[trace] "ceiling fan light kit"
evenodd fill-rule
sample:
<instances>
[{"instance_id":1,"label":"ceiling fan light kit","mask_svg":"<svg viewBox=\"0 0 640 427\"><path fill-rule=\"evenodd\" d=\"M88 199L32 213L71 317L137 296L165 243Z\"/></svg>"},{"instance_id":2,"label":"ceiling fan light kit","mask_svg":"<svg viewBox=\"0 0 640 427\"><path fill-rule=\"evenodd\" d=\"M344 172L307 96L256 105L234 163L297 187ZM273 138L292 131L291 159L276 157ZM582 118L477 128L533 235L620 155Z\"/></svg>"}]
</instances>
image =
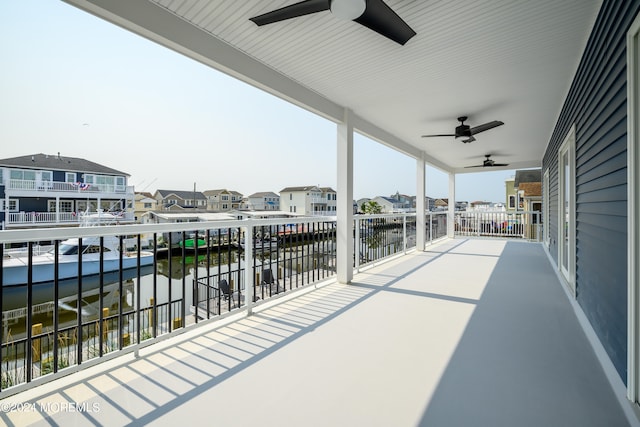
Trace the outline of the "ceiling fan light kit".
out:
<instances>
[{"instance_id":1,"label":"ceiling fan light kit","mask_svg":"<svg viewBox=\"0 0 640 427\"><path fill-rule=\"evenodd\" d=\"M337 16L338 18L349 21L354 20L360 17L365 12L366 6L366 0L335 0L330 2L330 7L331 13Z\"/></svg>"}]
</instances>

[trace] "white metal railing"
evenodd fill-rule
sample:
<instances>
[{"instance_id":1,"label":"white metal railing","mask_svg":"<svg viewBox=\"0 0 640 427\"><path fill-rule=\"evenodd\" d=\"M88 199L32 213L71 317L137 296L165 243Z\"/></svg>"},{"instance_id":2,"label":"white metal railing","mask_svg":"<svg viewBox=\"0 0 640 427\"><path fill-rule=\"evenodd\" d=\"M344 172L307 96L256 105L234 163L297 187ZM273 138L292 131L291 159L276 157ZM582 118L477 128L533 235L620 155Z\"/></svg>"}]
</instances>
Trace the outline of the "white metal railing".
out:
<instances>
[{"instance_id":1,"label":"white metal railing","mask_svg":"<svg viewBox=\"0 0 640 427\"><path fill-rule=\"evenodd\" d=\"M154 224L111 225L88 227L35 228L0 231L0 260L3 303L0 309L0 318L15 324L11 334L5 334L0 341L0 395L26 389L33 380L72 366L89 366L103 357L124 351L133 351L177 330L236 311L251 313L253 307L267 299L335 276L337 267L337 222L334 216ZM17 282L9 286L9 275L4 263L10 263L11 247L28 245L20 255L33 260L38 242L52 242L57 253L61 241L79 237L94 245L98 236L100 246L113 235L121 238L118 248L128 248L119 254L119 268L107 271L108 259L100 257L100 273L90 273L91 259L79 255L75 272L68 278L61 278L59 269L51 269L53 281L41 286L31 286ZM405 253L414 248L417 240L416 214L354 215L353 232L355 254L353 268ZM446 237L448 213L425 213L425 236L427 242ZM137 259L137 267L129 267L125 276L124 259ZM27 261L25 273L32 278L36 262ZM146 267L142 267L143 245L148 247L145 257ZM147 265L152 255L154 264ZM136 242L131 245L124 240Z\"/></svg>"},{"instance_id":2,"label":"white metal railing","mask_svg":"<svg viewBox=\"0 0 640 427\"><path fill-rule=\"evenodd\" d=\"M535 211L518 211L514 212L502 211L468 211L464 212L456 212L455 217L455 236L519 238L540 242L542 237L542 223L541 212Z\"/></svg>"},{"instance_id":3,"label":"white metal railing","mask_svg":"<svg viewBox=\"0 0 640 427\"><path fill-rule=\"evenodd\" d=\"M97 185L91 184L49 181L23 180L14 179L10 179L7 186L8 190L14 190L42 192L87 193L104 193L133 194L133 186L109 185L103 184Z\"/></svg>"},{"instance_id":4,"label":"white metal railing","mask_svg":"<svg viewBox=\"0 0 640 427\"><path fill-rule=\"evenodd\" d=\"M81 224L87 213L65 212L10 212L5 219L5 226L24 225L30 224L35 225L76 224ZM128 222L133 221L135 218L134 213L128 212L124 212L117 215L117 221ZM96 215L98 214L92 211L91 215Z\"/></svg>"}]
</instances>

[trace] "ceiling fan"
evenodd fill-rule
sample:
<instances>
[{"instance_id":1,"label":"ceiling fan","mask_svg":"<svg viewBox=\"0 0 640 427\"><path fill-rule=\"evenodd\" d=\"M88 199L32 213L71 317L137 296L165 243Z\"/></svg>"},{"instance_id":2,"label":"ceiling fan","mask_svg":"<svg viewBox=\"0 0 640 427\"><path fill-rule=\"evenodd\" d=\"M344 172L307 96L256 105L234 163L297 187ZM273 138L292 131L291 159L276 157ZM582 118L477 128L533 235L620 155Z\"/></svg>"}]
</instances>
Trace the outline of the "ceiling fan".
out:
<instances>
[{"instance_id":1,"label":"ceiling fan","mask_svg":"<svg viewBox=\"0 0 640 427\"><path fill-rule=\"evenodd\" d=\"M463 123L467 120L467 116L462 116L456 119L462 123L455 128L455 133L451 134L422 135L422 137L448 137L452 136L458 139L463 139L462 142L464 143L468 143L476 141L474 135L491 129L505 124L501 121L492 121L472 128L468 125Z\"/></svg>"},{"instance_id":2,"label":"ceiling fan","mask_svg":"<svg viewBox=\"0 0 640 427\"><path fill-rule=\"evenodd\" d=\"M507 166L510 164L499 163L495 163L495 161L491 159L490 160L491 154L486 154L485 156L486 158L481 165L467 166L465 168L489 167L496 167Z\"/></svg>"},{"instance_id":3,"label":"ceiling fan","mask_svg":"<svg viewBox=\"0 0 640 427\"><path fill-rule=\"evenodd\" d=\"M352 20L402 45L403 45L417 33L388 6L381 0L305 0L249 19L259 26L261 26L327 10L338 17L347 20Z\"/></svg>"}]
</instances>

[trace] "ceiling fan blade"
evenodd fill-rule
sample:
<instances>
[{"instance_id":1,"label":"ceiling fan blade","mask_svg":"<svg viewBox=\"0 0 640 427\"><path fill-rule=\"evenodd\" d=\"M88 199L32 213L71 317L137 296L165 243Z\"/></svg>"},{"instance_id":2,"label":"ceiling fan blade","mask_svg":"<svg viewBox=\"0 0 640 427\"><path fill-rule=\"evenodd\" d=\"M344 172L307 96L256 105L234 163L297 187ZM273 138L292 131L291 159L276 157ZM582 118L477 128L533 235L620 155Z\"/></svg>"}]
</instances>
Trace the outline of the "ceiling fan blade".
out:
<instances>
[{"instance_id":1,"label":"ceiling fan blade","mask_svg":"<svg viewBox=\"0 0 640 427\"><path fill-rule=\"evenodd\" d=\"M256 25L261 26L306 15L328 10L330 10L330 0L308 0L297 3L254 17L250 18Z\"/></svg>"},{"instance_id":2,"label":"ceiling fan blade","mask_svg":"<svg viewBox=\"0 0 640 427\"><path fill-rule=\"evenodd\" d=\"M474 135L481 132L500 126L504 124L502 121L492 121L472 128L470 129L471 135Z\"/></svg>"},{"instance_id":3,"label":"ceiling fan blade","mask_svg":"<svg viewBox=\"0 0 640 427\"><path fill-rule=\"evenodd\" d=\"M471 137L467 139L462 141L464 143L470 143L476 141L475 137L471 136Z\"/></svg>"},{"instance_id":4,"label":"ceiling fan blade","mask_svg":"<svg viewBox=\"0 0 640 427\"><path fill-rule=\"evenodd\" d=\"M486 167L483 165L476 165L472 166L467 166L464 168L473 168Z\"/></svg>"},{"instance_id":5,"label":"ceiling fan blade","mask_svg":"<svg viewBox=\"0 0 640 427\"><path fill-rule=\"evenodd\" d=\"M363 14L354 20L356 22L396 42L402 46L417 33L388 6L381 0L367 0L366 4L366 8Z\"/></svg>"},{"instance_id":6,"label":"ceiling fan blade","mask_svg":"<svg viewBox=\"0 0 640 427\"><path fill-rule=\"evenodd\" d=\"M496 167L509 166L509 164L495 163L491 166Z\"/></svg>"},{"instance_id":7,"label":"ceiling fan blade","mask_svg":"<svg viewBox=\"0 0 640 427\"><path fill-rule=\"evenodd\" d=\"M434 135L422 135L423 138L428 137L453 137L456 135L452 134L436 134Z\"/></svg>"}]
</instances>

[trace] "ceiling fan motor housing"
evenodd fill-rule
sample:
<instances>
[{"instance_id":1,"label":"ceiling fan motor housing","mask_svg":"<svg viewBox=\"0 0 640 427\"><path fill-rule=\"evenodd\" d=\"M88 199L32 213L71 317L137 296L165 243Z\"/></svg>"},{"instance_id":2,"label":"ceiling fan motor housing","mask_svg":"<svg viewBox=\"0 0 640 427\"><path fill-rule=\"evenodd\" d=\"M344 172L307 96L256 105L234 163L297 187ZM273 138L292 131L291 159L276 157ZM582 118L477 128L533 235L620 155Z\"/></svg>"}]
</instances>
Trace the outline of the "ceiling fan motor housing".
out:
<instances>
[{"instance_id":1,"label":"ceiling fan motor housing","mask_svg":"<svg viewBox=\"0 0 640 427\"><path fill-rule=\"evenodd\" d=\"M455 130L455 138L469 138L471 137L471 133L470 126L468 125L462 124L458 126L457 126Z\"/></svg>"}]
</instances>

